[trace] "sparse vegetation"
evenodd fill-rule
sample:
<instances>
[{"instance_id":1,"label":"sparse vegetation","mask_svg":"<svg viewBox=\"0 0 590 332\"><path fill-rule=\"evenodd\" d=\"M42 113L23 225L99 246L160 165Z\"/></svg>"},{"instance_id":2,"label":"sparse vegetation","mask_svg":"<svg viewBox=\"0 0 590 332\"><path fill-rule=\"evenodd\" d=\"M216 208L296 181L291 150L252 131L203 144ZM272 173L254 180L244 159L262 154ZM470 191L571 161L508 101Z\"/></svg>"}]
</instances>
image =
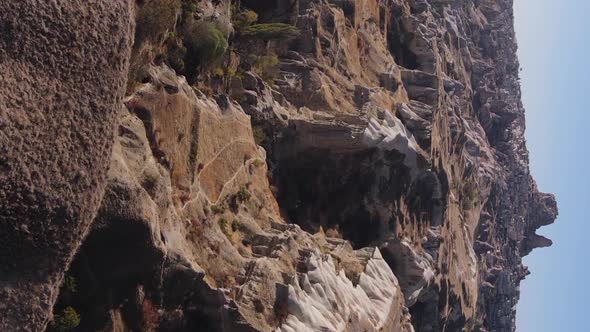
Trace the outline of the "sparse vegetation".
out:
<instances>
[{"instance_id":1,"label":"sparse vegetation","mask_svg":"<svg viewBox=\"0 0 590 332\"><path fill-rule=\"evenodd\" d=\"M76 281L74 277L70 275L66 275L64 278L62 285L62 290L71 294L75 294L77 291L77 285Z\"/></svg>"},{"instance_id":2,"label":"sparse vegetation","mask_svg":"<svg viewBox=\"0 0 590 332\"><path fill-rule=\"evenodd\" d=\"M153 1L146 2L145 5L141 6L138 12L135 40L136 47L147 40L153 40L168 30L173 28L176 22L176 17L180 8L180 4L179 0L151 0Z\"/></svg>"},{"instance_id":3,"label":"sparse vegetation","mask_svg":"<svg viewBox=\"0 0 590 332\"><path fill-rule=\"evenodd\" d=\"M246 202L250 200L251 196L250 192L248 190L247 186L243 185L242 185L236 195L237 200L240 202Z\"/></svg>"},{"instance_id":4,"label":"sparse vegetation","mask_svg":"<svg viewBox=\"0 0 590 332\"><path fill-rule=\"evenodd\" d=\"M52 325L52 331L60 332L64 332L71 331L79 325L81 320L80 316L75 309L68 305L60 314L56 315Z\"/></svg>"},{"instance_id":5,"label":"sparse vegetation","mask_svg":"<svg viewBox=\"0 0 590 332\"><path fill-rule=\"evenodd\" d=\"M240 225L238 220L237 219L233 219L231 225L232 232L236 232L239 228Z\"/></svg>"},{"instance_id":6,"label":"sparse vegetation","mask_svg":"<svg viewBox=\"0 0 590 332\"><path fill-rule=\"evenodd\" d=\"M190 23L185 33L184 42L191 56L197 56L197 63L201 66L207 66L215 62L221 58L227 49L228 46L227 37L217 25L214 21L197 21Z\"/></svg>"},{"instance_id":7,"label":"sparse vegetation","mask_svg":"<svg viewBox=\"0 0 590 332\"><path fill-rule=\"evenodd\" d=\"M223 68L221 67L215 67L211 72L212 76L217 78L221 78L225 76L225 72Z\"/></svg>"},{"instance_id":8,"label":"sparse vegetation","mask_svg":"<svg viewBox=\"0 0 590 332\"><path fill-rule=\"evenodd\" d=\"M228 77L233 78L231 77L235 77L237 76L237 72L235 68L229 67L228 69L227 67L226 73Z\"/></svg>"},{"instance_id":9,"label":"sparse vegetation","mask_svg":"<svg viewBox=\"0 0 590 332\"><path fill-rule=\"evenodd\" d=\"M262 127L257 126L253 126L252 128L253 132L253 136L256 144L259 145L261 145L266 141L267 137Z\"/></svg>"},{"instance_id":10,"label":"sparse vegetation","mask_svg":"<svg viewBox=\"0 0 590 332\"><path fill-rule=\"evenodd\" d=\"M256 167L260 167L264 165L264 161L262 159L258 158L256 159L251 163Z\"/></svg>"},{"instance_id":11,"label":"sparse vegetation","mask_svg":"<svg viewBox=\"0 0 590 332\"><path fill-rule=\"evenodd\" d=\"M258 73L262 79L271 84L278 75L279 74L279 70L278 66L279 62L278 56L276 54L266 55L262 55L262 56L251 54L249 58L252 64L254 71Z\"/></svg>"},{"instance_id":12,"label":"sparse vegetation","mask_svg":"<svg viewBox=\"0 0 590 332\"><path fill-rule=\"evenodd\" d=\"M462 190L462 200L461 202L463 210L469 210L473 208L477 204L478 200L478 192L477 187L475 183L472 179L468 179L463 185Z\"/></svg>"},{"instance_id":13,"label":"sparse vegetation","mask_svg":"<svg viewBox=\"0 0 590 332\"><path fill-rule=\"evenodd\" d=\"M215 214L221 214L225 212L225 207L221 205L212 205L211 207L211 211Z\"/></svg>"},{"instance_id":14,"label":"sparse vegetation","mask_svg":"<svg viewBox=\"0 0 590 332\"><path fill-rule=\"evenodd\" d=\"M183 9L183 14L186 15L192 15L196 12L197 8L197 4L191 1L189 2L184 2L182 7Z\"/></svg>"},{"instance_id":15,"label":"sparse vegetation","mask_svg":"<svg viewBox=\"0 0 590 332\"><path fill-rule=\"evenodd\" d=\"M255 24L247 27L242 30L241 36L246 39L255 39L266 40L283 39L281 40L291 39L296 37L300 34L300 30L297 28L295 26L283 23L264 23L262 24Z\"/></svg>"},{"instance_id":16,"label":"sparse vegetation","mask_svg":"<svg viewBox=\"0 0 590 332\"><path fill-rule=\"evenodd\" d=\"M231 234L228 229L228 224L226 219L222 217L222 218L219 219L219 225L222 232L229 240L231 238Z\"/></svg>"},{"instance_id":17,"label":"sparse vegetation","mask_svg":"<svg viewBox=\"0 0 590 332\"><path fill-rule=\"evenodd\" d=\"M246 9L241 11L240 11L232 15L232 24L238 31L242 30L247 27L248 27L257 22L258 18L258 14L255 12L251 10Z\"/></svg>"}]
</instances>

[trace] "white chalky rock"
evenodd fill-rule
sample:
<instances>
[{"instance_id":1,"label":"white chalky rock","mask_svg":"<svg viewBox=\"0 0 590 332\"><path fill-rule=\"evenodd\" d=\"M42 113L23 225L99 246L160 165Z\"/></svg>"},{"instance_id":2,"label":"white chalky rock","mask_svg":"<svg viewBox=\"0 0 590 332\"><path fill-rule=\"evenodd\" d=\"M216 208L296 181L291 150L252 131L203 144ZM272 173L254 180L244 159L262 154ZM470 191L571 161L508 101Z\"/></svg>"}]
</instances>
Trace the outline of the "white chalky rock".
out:
<instances>
[{"instance_id":1,"label":"white chalky rock","mask_svg":"<svg viewBox=\"0 0 590 332\"><path fill-rule=\"evenodd\" d=\"M403 124L403 123L390 112L383 112L383 119L371 118L368 125L363 134L364 143L371 147L376 147L380 149L388 151L395 150L405 155L404 163L411 169L416 169L418 145L415 140L412 134Z\"/></svg>"},{"instance_id":2,"label":"white chalky rock","mask_svg":"<svg viewBox=\"0 0 590 332\"><path fill-rule=\"evenodd\" d=\"M391 321L393 317L400 317L402 308L400 301L401 291L396 278L387 264L383 259L378 249L375 250L359 280L358 285L354 286L351 280L346 277L343 270L337 272L331 256L324 256L317 252L312 253L307 265L309 273L300 275L299 282L289 286L288 310L289 314L285 322L278 330L282 332L317 331L378 331Z\"/></svg>"}]
</instances>

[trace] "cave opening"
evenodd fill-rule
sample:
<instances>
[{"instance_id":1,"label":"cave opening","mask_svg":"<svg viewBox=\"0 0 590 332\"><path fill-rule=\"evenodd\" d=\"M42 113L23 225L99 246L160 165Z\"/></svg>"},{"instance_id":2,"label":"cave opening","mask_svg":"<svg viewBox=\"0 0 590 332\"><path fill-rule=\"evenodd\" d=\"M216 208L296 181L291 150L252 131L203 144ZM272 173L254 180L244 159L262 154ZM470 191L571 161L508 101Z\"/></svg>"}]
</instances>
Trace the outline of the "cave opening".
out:
<instances>
[{"instance_id":1,"label":"cave opening","mask_svg":"<svg viewBox=\"0 0 590 332\"><path fill-rule=\"evenodd\" d=\"M409 177L408 170L402 166L403 157L395 152L388 152L385 157L381 152L373 150L341 154L327 153L323 150L306 150L285 156L275 161L272 180L277 189L277 198L283 214L288 221L297 224L310 233L316 233L321 229L335 231L338 236L350 241L355 248L365 247L376 243L388 234L394 233L397 220L397 203L408 187L407 181Z\"/></svg>"},{"instance_id":2,"label":"cave opening","mask_svg":"<svg viewBox=\"0 0 590 332\"><path fill-rule=\"evenodd\" d=\"M417 301L413 305L408 308L411 316L411 322L416 331L437 331L444 330L440 327L444 324L440 315L441 309L445 305L446 297L439 295L446 292L447 286L443 283L440 289L435 285L431 286L425 293L421 294ZM447 329L450 331L459 331L462 329Z\"/></svg>"}]
</instances>

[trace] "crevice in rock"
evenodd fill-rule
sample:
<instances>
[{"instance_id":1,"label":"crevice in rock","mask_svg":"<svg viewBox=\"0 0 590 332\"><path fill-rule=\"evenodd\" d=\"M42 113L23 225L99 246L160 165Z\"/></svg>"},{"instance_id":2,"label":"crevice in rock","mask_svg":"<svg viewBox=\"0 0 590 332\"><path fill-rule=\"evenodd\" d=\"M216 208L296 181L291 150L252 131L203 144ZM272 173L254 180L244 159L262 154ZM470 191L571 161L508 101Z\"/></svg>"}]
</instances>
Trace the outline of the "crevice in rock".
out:
<instances>
[{"instance_id":1,"label":"crevice in rock","mask_svg":"<svg viewBox=\"0 0 590 332\"><path fill-rule=\"evenodd\" d=\"M439 311L439 287L433 286L426 292L422 294L422 295L414 305L410 306L409 310L411 315L412 324L416 331L432 332L436 331L440 331L439 318L440 320Z\"/></svg>"},{"instance_id":2,"label":"crevice in rock","mask_svg":"<svg viewBox=\"0 0 590 332\"><path fill-rule=\"evenodd\" d=\"M412 184L409 191L408 200L411 210L418 215L419 219L424 220L422 215L426 215L426 220L431 220L433 226L439 226L442 220L443 204L446 193L440 181L438 174L432 171L422 171L416 178Z\"/></svg>"},{"instance_id":3,"label":"crevice in rock","mask_svg":"<svg viewBox=\"0 0 590 332\"><path fill-rule=\"evenodd\" d=\"M199 130L200 117L200 113L196 112L193 112L193 119L191 128L190 139L191 139L190 143L190 147L189 149L190 153L188 161L188 167L189 171L190 183L193 183L195 179L197 168L197 159L196 161L198 151L199 135L200 131Z\"/></svg>"},{"instance_id":4,"label":"crevice in rock","mask_svg":"<svg viewBox=\"0 0 590 332\"><path fill-rule=\"evenodd\" d=\"M152 116L150 111L142 107L132 107L134 108L129 108L143 123L146 129L146 133L150 146L153 155L156 161L161 164L168 169L170 169L170 164L166 156L165 152L160 149L154 128Z\"/></svg>"},{"instance_id":5,"label":"crevice in rock","mask_svg":"<svg viewBox=\"0 0 590 332\"><path fill-rule=\"evenodd\" d=\"M387 45L391 54L393 55L395 62L399 65L411 70L419 69L419 65L417 57L410 49L409 47L413 37L411 32L405 31L402 20L404 14L400 8L392 8L391 17L388 34L387 35Z\"/></svg>"}]
</instances>

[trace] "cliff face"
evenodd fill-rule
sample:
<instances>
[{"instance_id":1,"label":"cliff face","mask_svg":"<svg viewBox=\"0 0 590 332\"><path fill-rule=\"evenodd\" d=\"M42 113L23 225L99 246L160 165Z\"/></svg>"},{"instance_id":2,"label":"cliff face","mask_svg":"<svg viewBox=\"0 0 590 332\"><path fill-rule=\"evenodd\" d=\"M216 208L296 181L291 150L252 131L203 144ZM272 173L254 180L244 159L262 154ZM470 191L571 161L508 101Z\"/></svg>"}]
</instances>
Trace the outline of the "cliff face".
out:
<instances>
[{"instance_id":1,"label":"cliff face","mask_svg":"<svg viewBox=\"0 0 590 332\"><path fill-rule=\"evenodd\" d=\"M6 253L28 253L30 261L15 254L2 255L0 326L14 330L157 331L513 331L519 284L528 273L521 259L535 248L552 244L534 231L553 222L558 212L554 196L539 192L529 172L524 136L525 122L520 93L511 0L347 0L199 1L151 0L136 4L137 29L131 55L125 53L126 34L108 36L119 40L110 52L95 54L103 69L87 68L87 58L66 59L50 52L49 58L61 59L77 71L57 70L56 83L66 86L80 69L102 73L105 80L126 73L126 61L130 62L126 97L122 102L117 87L97 81L76 85L94 113L70 103L58 110L44 109L34 97L29 113L14 95L29 92L30 86L10 84L12 77L28 75L13 63L26 63L25 50L2 51L0 67L12 69L1 86L0 126L3 151L0 160L0 233ZM54 123L79 133L67 154L58 139L44 145L31 145L40 136L55 132ZM131 26L123 12L107 5L79 5L119 16L109 27L125 30ZM55 165L26 159L53 145ZM24 126L16 115L54 116L38 125ZM10 31L15 23L2 16L2 24ZM46 51L40 43L32 44L33 53ZM13 36L5 33L1 42L7 46ZM63 100L80 101L72 91ZM41 186L34 176L52 180ZM29 194L38 192L40 199L28 201ZM80 183L91 183L91 187L77 191ZM118 126L111 120L117 114Z\"/></svg>"}]
</instances>

